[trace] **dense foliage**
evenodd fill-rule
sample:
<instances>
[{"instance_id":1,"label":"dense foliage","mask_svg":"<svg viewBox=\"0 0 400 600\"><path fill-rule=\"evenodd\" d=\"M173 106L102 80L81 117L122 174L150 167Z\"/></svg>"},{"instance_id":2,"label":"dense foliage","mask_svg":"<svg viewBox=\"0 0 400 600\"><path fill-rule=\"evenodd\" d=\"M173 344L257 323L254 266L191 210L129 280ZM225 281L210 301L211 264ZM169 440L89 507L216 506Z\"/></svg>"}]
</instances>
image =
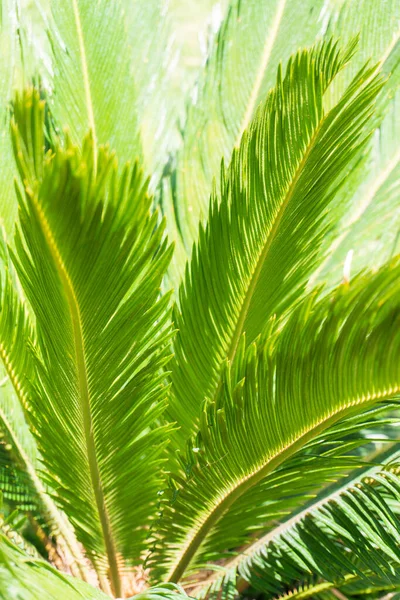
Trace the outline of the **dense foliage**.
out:
<instances>
[{"instance_id":1,"label":"dense foliage","mask_svg":"<svg viewBox=\"0 0 400 600\"><path fill-rule=\"evenodd\" d=\"M1 16L1 119L0 359L0 484L2 507L0 526L0 597L6 600L127 598L152 599L261 597L267 599L394 598L400 591L400 445L397 435L400 343L399 152L400 8L399 0L232 0L219 6L223 21L209 30L205 64L196 68L185 63L185 47L177 60L178 0L167 6L162 0L56 0L33 3L3 0Z\"/></svg>"}]
</instances>

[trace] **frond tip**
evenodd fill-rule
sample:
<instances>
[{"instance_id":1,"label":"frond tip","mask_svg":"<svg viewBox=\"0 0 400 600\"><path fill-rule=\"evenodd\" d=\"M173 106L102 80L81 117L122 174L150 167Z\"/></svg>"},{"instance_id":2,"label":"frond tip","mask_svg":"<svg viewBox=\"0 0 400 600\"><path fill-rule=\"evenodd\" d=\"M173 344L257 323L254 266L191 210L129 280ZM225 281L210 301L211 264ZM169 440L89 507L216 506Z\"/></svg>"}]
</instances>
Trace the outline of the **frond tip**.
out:
<instances>
[{"instance_id":1,"label":"frond tip","mask_svg":"<svg viewBox=\"0 0 400 600\"><path fill-rule=\"evenodd\" d=\"M199 244L195 246L184 284L180 290L180 307L175 314L177 332L172 370L172 392L169 410L170 419L178 423L179 429L173 440L175 447L182 450L195 430L204 398L213 400L221 384L222 366L225 360L233 361L244 331L249 343L255 340L271 316L276 315L278 320L304 296L308 279L318 260L318 252L325 234L335 222L334 199L347 174L350 163L364 148L369 135L369 119L382 83L374 68L363 67L330 111L325 107L329 86L354 51L354 42L342 51L332 41L298 53L289 61L285 75L279 70L276 84L258 110L255 118L244 135L239 149L234 151L229 169L221 173L221 197L214 195L211 199L207 228L200 227Z\"/></svg>"}]
</instances>

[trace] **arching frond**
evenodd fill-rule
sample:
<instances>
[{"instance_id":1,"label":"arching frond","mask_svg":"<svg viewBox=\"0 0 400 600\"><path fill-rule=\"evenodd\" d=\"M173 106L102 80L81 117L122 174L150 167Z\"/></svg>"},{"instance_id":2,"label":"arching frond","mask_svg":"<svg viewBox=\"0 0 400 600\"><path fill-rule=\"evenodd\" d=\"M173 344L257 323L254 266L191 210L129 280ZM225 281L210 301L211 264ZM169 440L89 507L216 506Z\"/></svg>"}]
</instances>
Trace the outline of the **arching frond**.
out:
<instances>
[{"instance_id":1,"label":"arching frond","mask_svg":"<svg viewBox=\"0 0 400 600\"><path fill-rule=\"evenodd\" d=\"M324 240L321 262L309 283L309 287L323 283L329 288L371 266L378 267L398 252L398 234L400 219L397 199L400 179L400 154L398 150L399 127L400 69L400 7L396 2L388 6L389 12L382 16L383 33L380 28L361 28L364 44L361 44L361 53L366 57L371 54L371 48L366 40L372 40L372 47L377 46L381 63L381 71L385 77L385 84L377 100L377 108L374 118L377 128L363 158L355 168L347 186L341 192L344 213L329 237ZM353 33L370 13L376 11L380 7L364 1L343 4L334 28L345 39ZM389 28L390 35L386 43L386 18L390 16L391 22Z\"/></svg>"},{"instance_id":2,"label":"arching frond","mask_svg":"<svg viewBox=\"0 0 400 600\"><path fill-rule=\"evenodd\" d=\"M331 588L358 582L365 586L380 574L382 583L393 586L400 558L397 548L400 531L400 521L396 505L399 499L400 488L399 471L399 445L394 443L392 448L375 457L376 466L366 466L347 476L344 480L325 489L303 509L284 521L236 556L204 583L191 590L191 595L198 597L228 597L230 592L229 581L235 591L239 589L242 593L250 586L272 598L284 596L289 589L295 598L298 592L305 597L317 597L319 591L327 591Z\"/></svg>"},{"instance_id":3,"label":"arching frond","mask_svg":"<svg viewBox=\"0 0 400 600\"><path fill-rule=\"evenodd\" d=\"M365 129L381 84L371 69L362 69L337 104L327 111L324 106L326 89L354 51L354 44L342 52L331 42L310 51L300 52L291 59L284 78L279 71L277 84L259 110L249 130L243 137L240 149L235 151L228 172L222 170L221 199L217 196L212 199L208 226L200 229L199 244L194 249L191 265L186 274L185 285L181 287L180 311L176 311L177 334L172 372L173 391L169 410L171 418L179 424L178 446L183 447L187 438L193 431L204 399L213 397L220 387L222 361L234 359L242 333L246 332L248 342L252 342L262 330L268 319L277 312L279 317L301 297L310 274L315 267L322 238L335 218L334 197L346 174L346 168L365 143Z\"/></svg>"},{"instance_id":4,"label":"arching frond","mask_svg":"<svg viewBox=\"0 0 400 600\"><path fill-rule=\"evenodd\" d=\"M212 52L198 86L195 100L189 107L184 133L184 144L178 157L175 204L178 227L189 255L193 241L197 239L199 220L206 218L213 177L217 176L221 158L229 159L234 146L239 144L242 133L246 130L260 101L274 84L279 61L286 62L298 48L313 44L322 28L319 18L323 2L287 2L283 0L268 2L234 0L230 2L228 11L213 45ZM296 28L292 28L294 14L296 19Z\"/></svg>"},{"instance_id":5,"label":"arching frond","mask_svg":"<svg viewBox=\"0 0 400 600\"><path fill-rule=\"evenodd\" d=\"M357 417L376 404L399 393L399 375L396 357L400 349L399 324L400 315L399 288L400 264L399 260L374 274L368 274L317 302L306 300L300 305L284 325L272 325L265 333L265 342L252 343L247 349L243 337L233 363L224 370L223 382L214 402L210 402L203 410L198 438L192 442L192 455L199 456L197 463L193 460L189 481L179 481L172 501L164 504L159 539L153 561L167 580L178 581L188 569L203 564L208 558L226 550L226 535L232 549L243 542L246 511L231 522L231 530L227 532L219 524L246 494L253 509L255 504L250 492L262 482L279 477L292 477L292 465L309 444L321 444L328 434L339 439L351 415ZM309 471L305 461L298 460L297 467L306 478Z\"/></svg>"},{"instance_id":6,"label":"arching frond","mask_svg":"<svg viewBox=\"0 0 400 600\"><path fill-rule=\"evenodd\" d=\"M115 158L105 150L100 150L95 171L93 160L94 147L91 137L86 138L81 151L67 140L66 149L58 148L43 159L43 132L37 125L43 117L43 105L34 92L24 110L18 112L26 117L14 131L16 154L24 185L20 198L20 225L17 232L15 261L21 283L35 315L38 340L35 362L37 382L27 402L29 418L36 435L50 486L54 491L57 502L71 520L78 536L100 572L109 569L114 593L121 596L120 569L123 559L130 564L138 561L143 548L162 477L161 469L168 428L155 426L165 407L166 388L162 369L169 359L170 315L167 296L159 298L160 283L172 253L164 237L162 224L157 227L157 214L149 215L150 203L140 170L126 166L119 178Z\"/></svg>"},{"instance_id":7,"label":"arching frond","mask_svg":"<svg viewBox=\"0 0 400 600\"><path fill-rule=\"evenodd\" d=\"M120 0L111 3L105 0L94 3L90 0L68 0L64 2L50 2L51 12L48 18L48 31L52 52L52 93L50 99L50 106L59 127L68 126L74 143L79 143L89 128L92 132L94 153L96 158L98 145L108 143L117 151L121 161L134 160L141 155L140 133L137 125L136 106L136 95L130 53L122 6Z\"/></svg>"},{"instance_id":8,"label":"arching frond","mask_svg":"<svg viewBox=\"0 0 400 600\"><path fill-rule=\"evenodd\" d=\"M184 144L177 158L177 167L173 187L175 196L174 203L168 207L170 213L174 207L179 232L190 256L192 242L198 238L198 223L206 218L213 177L217 177L221 156L228 160L234 147L239 145L241 136L250 123L258 106L275 82L275 74L280 62L285 63L292 53L303 47L312 45L319 39L337 35L344 44L354 35L360 34L360 51L349 72L350 79L367 59L378 61L386 57L394 42L394 31L398 25L399 6L396 0L388 1L383 11L379 2L344 0L340 2L333 1L275 0L266 2L255 0L232 0L200 82L194 102L190 105L184 130ZM335 87L342 90L346 76ZM183 274L185 264L182 260L179 268Z\"/></svg>"}]
</instances>

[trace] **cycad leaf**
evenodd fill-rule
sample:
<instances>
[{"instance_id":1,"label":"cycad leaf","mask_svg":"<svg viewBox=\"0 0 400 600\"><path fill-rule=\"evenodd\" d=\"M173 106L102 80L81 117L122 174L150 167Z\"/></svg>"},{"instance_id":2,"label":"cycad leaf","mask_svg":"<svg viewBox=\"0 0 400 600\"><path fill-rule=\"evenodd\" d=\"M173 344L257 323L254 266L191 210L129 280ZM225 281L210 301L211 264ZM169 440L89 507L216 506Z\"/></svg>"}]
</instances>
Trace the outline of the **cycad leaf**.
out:
<instances>
[{"instance_id":1,"label":"cycad leaf","mask_svg":"<svg viewBox=\"0 0 400 600\"><path fill-rule=\"evenodd\" d=\"M199 219L203 220L207 213L211 181L217 174L221 158L229 159L234 146L239 144L241 135L249 125L257 106L275 82L276 70L280 61L286 62L296 49L313 44L322 27L318 17L324 2L287 2L280 0L268 2L234 0L230 3L227 15L214 42L213 49L197 92L195 102L190 106L184 131L184 145L178 157L176 198L177 221L188 253L190 253L192 242L197 239ZM291 26L296 21L296 28Z\"/></svg>"},{"instance_id":2,"label":"cycad leaf","mask_svg":"<svg viewBox=\"0 0 400 600\"><path fill-rule=\"evenodd\" d=\"M397 65L382 93L382 101L387 105L374 136L370 143L370 150L353 174L353 181L345 191L345 212L332 235L327 237L324 243L322 261L309 283L310 288L316 284L325 283L329 288L370 266L378 267L398 252L400 214L397 200L400 182L400 153L398 149L399 126L398 109L400 92L397 88L400 81L400 41L393 56L392 64ZM385 100L387 92L391 94L389 101ZM390 69L390 61L385 66ZM389 84L393 86L390 91Z\"/></svg>"},{"instance_id":3,"label":"cycad leaf","mask_svg":"<svg viewBox=\"0 0 400 600\"><path fill-rule=\"evenodd\" d=\"M157 492L161 484L161 463L168 428L153 426L164 410L166 391L162 369L168 359L168 342L170 335L168 296L158 299L160 284L171 254L163 235L163 225L157 226L157 214L149 215L150 200L139 168L126 166L119 179L115 158L106 151L100 151L96 176L93 164L93 142L88 137L81 152L68 141L66 149L59 148L47 155L40 178L32 182L32 164L40 167L43 139L40 128L28 126L40 122L38 114L44 108L34 93L33 104L26 109L25 120L15 132L15 144L21 172L25 182L25 192L20 198L20 225L16 239L18 274L36 317L39 348L36 358L38 381L27 406L51 485L57 495L57 502L71 520L81 541L100 570L109 568L115 595L121 595L119 563L124 559L130 564L139 560Z\"/></svg>"},{"instance_id":4,"label":"cycad leaf","mask_svg":"<svg viewBox=\"0 0 400 600\"><path fill-rule=\"evenodd\" d=\"M197 597L229 597L227 582L233 581L234 589L242 592L250 586L262 591L269 597L279 596L286 588L308 591L311 598L318 592L351 580L369 580L379 569L389 587L394 574L393 569L400 559L397 548L397 540L400 535L400 521L397 514L393 514L391 506L399 501L400 481L398 475L399 448L397 443L394 447L384 451L381 456L376 457L377 466L367 466L349 475L338 484L328 487L302 510L273 529L239 554L206 582L190 592ZM327 551L331 558L326 562ZM380 541L376 545L377 535Z\"/></svg>"},{"instance_id":5,"label":"cycad leaf","mask_svg":"<svg viewBox=\"0 0 400 600\"><path fill-rule=\"evenodd\" d=\"M345 169L364 144L366 136L361 134L370 115L380 83L373 75L373 70L362 69L337 104L326 112L324 108L325 90L352 53L353 45L341 52L330 42L315 49L298 53L289 63L285 77L279 71L277 84L259 110L256 118L242 140L240 150L234 152L231 165L226 173L222 170L221 197L212 198L209 221L206 229L200 228L199 245L194 248L191 265L186 274L185 285L181 287L180 311L176 311L177 336L175 346L176 355L172 369L173 392L170 405L170 415L180 426L178 446L182 447L194 429L203 399L213 397L219 387L222 362L234 358L241 335L245 330L249 343L257 337L272 314L280 315L301 297L309 275L315 266L321 241L330 224L335 222L335 209L332 201L346 174Z\"/></svg>"},{"instance_id":6,"label":"cycad leaf","mask_svg":"<svg viewBox=\"0 0 400 600\"><path fill-rule=\"evenodd\" d=\"M378 267L397 252L400 216L397 201L400 172L400 154L398 150L400 81L400 6L395 2L389 3L387 13L377 14L379 8L376 4L364 2L343 3L336 22L328 28L340 33L342 39L348 39L357 29L361 30L361 54L366 57L374 51L381 61L381 71L386 80L377 102L377 110L374 117L377 128L364 157L355 167L347 185L342 191L344 213L332 234L324 239L322 261L309 283L310 289L317 283L328 283L327 289L372 265ZM377 20L380 26L372 27L364 25Z\"/></svg>"},{"instance_id":7,"label":"cycad leaf","mask_svg":"<svg viewBox=\"0 0 400 600\"><path fill-rule=\"evenodd\" d=\"M184 133L184 145L177 158L176 181L173 185L175 197L173 205L175 209L178 228L189 256L193 240L197 240L199 219L203 221L207 213L211 181L218 173L219 164L222 156L228 160L235 145L239 145L241 135L250 123L257 107L275 82L275 73L280 61L285 63L291 54L301 48L312 44L321 37L328 38L333 35L345 42L360 32L360 52L349 72L352 77L367 59L373 58L376 62L385 56L397 33L399 10L397 0L390 0L383 11L379 2L348 0L335 1L311 0L276 0L265 2L254 0L233 0L214 45L193 104L189 108ZM184 262L179 266L183 273Z\"/></svg>"},{"instance_id":8,"label":"cycad leaf","mask_svg":"<svg viewBox=\"0 0 400 600\"><path fill-rule=\"evenodd\" d=\"M53 89L49 105L59 127L68 126L74 143L79 143L89 128L92 132L94 153L97 157L97 145L109 143L117 151L121 161L132 160L141 155L140 140L136 115L136 98L133 74L134 65L131 64L128 41L122 7L120 0L113 2L102 0L95 2L88 0L68 0L64 2L51 2L51 13L49 17L48 31L53 55Z\"/></svg>"},{"instance_id":9,"label":"cycad leaf","mask_svg":"<svg viewBox=\"0 0 400 600\"><path fill-rule=\"evenodd\" d=\"M343 287L315 303L308 298L294 312L285 325L272 326L265 333L266 342L255 343L246 348L243 338L232 366L226 366L223 383L215 400L203 409L199 437L192 445L200 459L192 468L192 479L179 485L173 501L164 507L160 528L160 541L153 559L168 580L178 581L187 570L226 550L226 538L219 524L247 493L251 505L251 491L262 482L286 475L277 471L286 467L310 443L321 443L333 426L332 436L340 437L344 419L363 413L383 399L399 393L399 372L396 358L400 349L400 316L399 285L400 265L398 261L374 274L355 280L350 288ZM237 546L243 543L243 522L237 512L237 520L231 523L232 531L228 532L230 545L236 534ZM167 539L174 542L164 547ZM303 475L307 476L307 469L303 467Z\"/></svg>"}]
</instances>

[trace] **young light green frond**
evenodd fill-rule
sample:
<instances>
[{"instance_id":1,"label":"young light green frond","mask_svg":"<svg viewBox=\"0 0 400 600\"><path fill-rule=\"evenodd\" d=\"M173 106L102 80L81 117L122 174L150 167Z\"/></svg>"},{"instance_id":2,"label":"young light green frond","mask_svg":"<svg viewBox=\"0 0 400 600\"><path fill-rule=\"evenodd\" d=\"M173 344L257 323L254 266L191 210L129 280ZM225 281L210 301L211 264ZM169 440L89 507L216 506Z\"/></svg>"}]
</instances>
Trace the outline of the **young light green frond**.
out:
<instances>
[{"instance_id":1,"label":"young light green frond","mask_svg":"<svg viewBox=\"0 0 400 600\"><path fill-rule=\"evenodd\" d=\"M22 285L36 317L39 350L36 355L37 383L28 403L28 412L57 502L73 523L78 537L100 571L108 570L115 595L121 596L120 569L125 561L129 564L137 562L143 549L162 477L161 467L169 428L155 425L164 410L167 390L163 368L169 359L170 315L168 295L159 299L160 285L171 255L164 233L164 224L157 226L157 214L149 215L151 199L147 196L140 171L127 166L118 177L116 159L106 150L99 150L95 172L93 138L87 137L81 151L67 139L65 149L60 147L45 157L42 180L30 181L28 172L20 199L20 224L17 231L15 260ZM15 126L15 146L21 172L25 172L24 156L29 155L30 147L24 148L24 127L21 135ZM43 137L37 128L32 148L43 148ZM41 110L38 97L33 93L33 111ZM35 122L28 113L25 121Z\"/></svg>"},{"instance_id":2,"label":"young light green frond","mask_svg":"<svg viewBox=\"0 0 400 600\"><path fill-rule=\"evenodd\" d=\"M173 19L169 0L122 0L125 14L126 26L129 43L128 50L133 69L136 97L136 106L143 150L144 160L151 177L150 186L154 189L159 182L169 154L177 149L181 139L178 129L179 120L183 113L185 98L183 87L178 78L178 49L174 34Z\"/></svg>"},{"instance_id":3,"label":"young light green frond","mask_svg":"<svg viewBox=\"0 0 400 600\"><path fill-rule=\"evenodd\" d=\"M387 515L392 516L390 506L397 501L400 489L398 475L399 445L395 443L374 457L375 466L368 465L351 473L337 483L326 488L303 508L288 519L275 527L227 563L205 582L190 590L191 595L201 598L227 598L230 592L229 581L233 584L233 589L242 593L250 586L263 591L269 597L280 596L284 589L291 588L309 592L312 598L322 583L324 590L350 580L368 580L377 569L375 565L371 566L369 555L374 537L370 517L372 505L377 530L386 527L394 541L400 533L400 525L386 524ZM384 578L393 575L391 564L372 546L373 560L377 560L384 572ZM335 537L340 519L344 529L340 531L339 545ZM334 524L329 528L325 515L334 514ZM357 515L349 513L348 505L355 502ZM326 551L331 553L336 562L326 562ZM325 537L322 550L317 548L321 542L321 534ZM316 529L306 528L311 519ZM365 538L360 538L359 531L366 532ZM399 563L400 557L396 555L393 562ZM360 489L367 493L360 498ZM345 541L350 538L348 549ZM327 567L331 571L327 578ZM353 547L356 540L358 545Z\"/></svg>"},{"instance_id":4,"label":"young light green frond","mask_svg":"<svg viewBox=\"0 0 400 600\"><path fill-rule=\"evenodd\" d=\"M169 411L171 418L179 423L180 430L176 436L178 446L182 448L195 427L203 400L215 396L220 385L222 362L234 359L242 333L246 332L248 343L255 339L271 316L277 313L279 317L301 297L309 275L315 267L322 238L335 218L334 197L346 176L346 169L365 143L365 128L381 85L371 69L362 69L337 104L328 111L324 110L325 90L354 51L354 43L342 52L330 41L310 51L301 51L290 60L284 78L279 70L276 88L271 91L241 143L240 149L235 151L228 172L222 170L221 199L216 195L212 198L207 229L200 228L199 243L194 249L192 259L180 297L180 311L176 311L177 334L172 372L173 391Z\"/></svg>"},{"instance_id":5,"label":"young light green frond","mask_svg":"<svg viewBox=\"0 0 400 600\"><path fill-rule=\"evenodd\" d=\"M217 176L221 157L229 160L233 147L239 145L241 135L248 126L259 103L274 84L276 70L280 61L285 63L291 54L301 48L314 44L316 40L333 36L338 37L344 45L355 35L360 34L360 51L348 72L334 87L339 92L369 58L377 62L386 56L394 42L394 32L398 26L399 6L396 0L388 0L383 11L380 2L349 0L306 1L300 0L275 0L266 2L255 0L233 0L214 45L199 85L195 99L189 108L184 131L184 144L177 158L174 188L176 217L180 234L190 256L192 242L197 240L199 220L203 221L207 214L211 180ZM181 260L180 269L183 275L185 262Z\"/></svg>"},{"instance_id":6,"label":"young light green frond","mask_svg":"<svg viewBox=\"0 0 400 600\"><path fill-rule=\"evenodd\" d=\"M141 155L141 146L136 114L136 95L134 81L134 66L131 61L122 5L120 1L67 0L63 2L50 2L51 12L48 18L48 31L52 52L52 91L50 99L51 110L60 128L68 124L74 143L79 143L88 130L92 130L94 154L96 158L98 145L108 143L117 151L123 164L126 160L134 160Z\"/></svg>"},{"instance_id":7,"label":"young light green frond","mask_svg":"<svg viewBox=\"0 0 400 600\"><path fill-rule=\"evenodd\" d=\"M227 550L222 534L214 535L220 523L245 495L264 481L279 476L279 470L285 469L310 444L320 444L332 430L339 440L349 417L357 418L378 403L399 393L399 372L396 358L400 349L400 262L398 261L374 274L368 274L317 302L309 298L302 302L285 324L272 324L265 332L265 340L246 347L243 337L233 364L225 368L222 384L214 402L207 403L202 413L199 436L192 443L192 455L200 457L192 467L190 480L179 483L173 501L164 505L160 528L159 539L153 561L167 580L178 581L187 571L207 561L208 557ZM238 512L235 526L237 539L243 541L243 523ZM229 541L233 540L233 533L229 531ZM303 463L304 477L308 473Z\"/></svg>"},{"instance_id":8,"label":"young light green frond","mask_svg":"<svg viewBox=\"0 0 400 600\"><path fill-rule=\"evenodd\" d=\"M324 2L273 0L268 2L232 0L229 4L228 11L214 42L211 54L198 87L195 99L189 107L184 132L184 144L177 158L176 187L174 191L176 195L175 203L178 226L189 256L193 241L197 239L199 221L203 221L207 214L211 182L217 174L221 159L229 160L234 146L238 146L243 132L247 129L258 105L275 82L276 70L280 61L286 62L292 53L303 47L313 44L318 34L322 33L323 26L320 15Z\"/></svg>"},{"instance_id":9,"label":"young light green frond","mask_svg":"<svg viewBox=\"0 0 400 600\"><path fill-rule=\"evenodd\" d=\"M64 598L70 600L105 600L109 597L93 587L76 579L63 575L52 567L46 562L28 555L11 543L4 535L0 534L0 600L39 600L51 600Z\"/></svg>"}]
</instances>

